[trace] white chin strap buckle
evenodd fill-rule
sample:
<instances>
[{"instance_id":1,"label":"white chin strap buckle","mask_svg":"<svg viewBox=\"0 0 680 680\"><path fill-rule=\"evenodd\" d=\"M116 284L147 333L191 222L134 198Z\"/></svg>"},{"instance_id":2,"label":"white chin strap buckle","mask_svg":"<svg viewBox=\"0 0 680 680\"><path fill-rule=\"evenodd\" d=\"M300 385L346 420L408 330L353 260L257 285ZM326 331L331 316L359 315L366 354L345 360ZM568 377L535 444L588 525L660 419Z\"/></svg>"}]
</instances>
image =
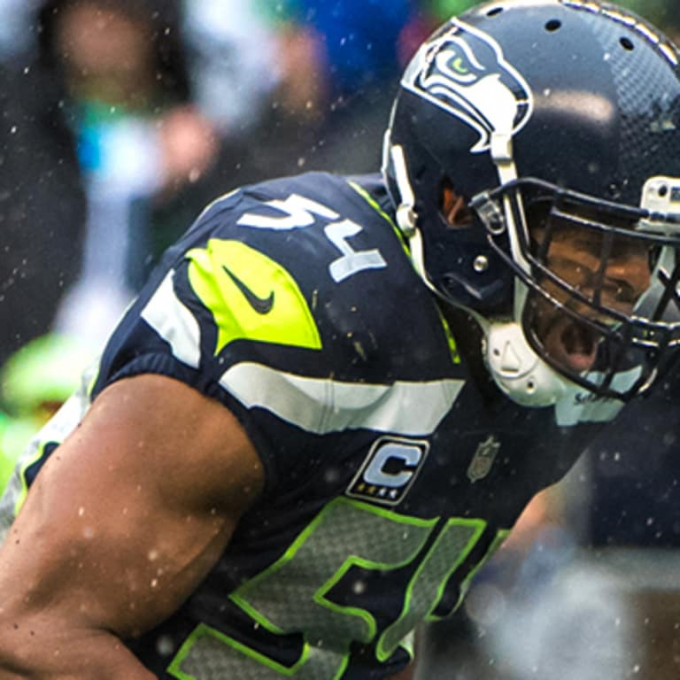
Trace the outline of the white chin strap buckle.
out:
<instances>
[{"instance_id":1,"label":"white chin strap buckle","mask_svg":"<svg viewBox=\"0 0 680 680\"><path fill-rule=\"evenodd\" d=\"M555 404L565 393L567 385L564 379L539 357L529 345L519 324L515 322L500 323L494 322L489 324L486 336L486 359L490 372L499 388L510 398L518 404L529 407L543 407Z\"/></svg>"}]
</instances>

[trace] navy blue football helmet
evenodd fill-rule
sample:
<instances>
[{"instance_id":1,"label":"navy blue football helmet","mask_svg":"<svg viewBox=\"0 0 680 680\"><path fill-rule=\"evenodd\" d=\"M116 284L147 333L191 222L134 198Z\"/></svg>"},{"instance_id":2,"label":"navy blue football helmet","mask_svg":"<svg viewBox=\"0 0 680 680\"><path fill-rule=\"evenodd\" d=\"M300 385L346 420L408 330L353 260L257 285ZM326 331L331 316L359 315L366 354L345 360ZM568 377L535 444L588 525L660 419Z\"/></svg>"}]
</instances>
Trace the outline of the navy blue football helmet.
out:
<instances>
[{"instance_id":1,"label":"navy blue football helmet","mask_svg":"<svg viewBox=\"0 0 680 680\"><path fill-rule=\"evenodd\" d=\"M680 55L668 39L642 19L612 5L576 0L509 0L482 5L446 23L421 47L404 73L385 138L383 170L401 229L409 241L414 264L425 281L444 301L469 311L484 329L486 362L497 384L513 399L528 406L552 405L574 386L600 397L626 400L649 387L680 344L677 249L680 244ZM556 266L553 252L566 233L573 241L588 240L598 259L587 278L576 264L571 275ZM648 273L643 289L634 290L624 275L613 281L609 271L616 255L643 251ZM551 347L541 326L546 306L561 313L560 353Z\"/></svg>"}]
</instances>

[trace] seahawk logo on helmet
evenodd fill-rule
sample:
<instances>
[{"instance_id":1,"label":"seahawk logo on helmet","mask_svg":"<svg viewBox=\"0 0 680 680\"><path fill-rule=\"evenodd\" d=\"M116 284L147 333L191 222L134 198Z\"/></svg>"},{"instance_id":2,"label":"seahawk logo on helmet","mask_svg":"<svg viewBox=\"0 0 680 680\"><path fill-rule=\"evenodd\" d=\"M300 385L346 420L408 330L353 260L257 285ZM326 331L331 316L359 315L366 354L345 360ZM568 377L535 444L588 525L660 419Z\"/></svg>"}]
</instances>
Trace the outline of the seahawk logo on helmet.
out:
<instances>
[{"instance_id":1,"label":"seahawk logo on helmet","mask_svg":"<svg viewBox=\"0 0 680 680\"><path fill-rule=\"evenodd\" d=\"M403 78L402 85L459 118L479 133L479 139L471 149L472 154L490 150L493 132L504 132L513 135L523 128L531 116L533 109L533 95L526 81L518 71L505 60L501 47L491 36L458 20L454 19L443 34L427 42L412 61Z\"/></svg>"}]
</instances>

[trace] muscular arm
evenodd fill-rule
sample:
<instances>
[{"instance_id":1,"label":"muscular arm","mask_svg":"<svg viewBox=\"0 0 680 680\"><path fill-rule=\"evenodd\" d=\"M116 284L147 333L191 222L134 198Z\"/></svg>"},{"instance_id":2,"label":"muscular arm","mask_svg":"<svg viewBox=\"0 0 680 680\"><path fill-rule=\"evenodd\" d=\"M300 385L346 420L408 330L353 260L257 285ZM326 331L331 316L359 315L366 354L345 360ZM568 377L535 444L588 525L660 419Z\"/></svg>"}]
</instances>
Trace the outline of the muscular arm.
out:
<instances>
[{"instance_id":1,"label":"muscular arm","mask_svg":"<svg viewBox=\"0 0 680 680\"><path fill-rule=\"evenodd\" d=\"M0 553L0 680L21 678L99 680L147 680L153 677L131 655L120 642L151 628L177 609L212 567L227 544L242 511L250 504L262 487L262 468L256 453L237 421L224 407L179 382L159 376L141 376L118 382L101 394L81 426L55 452L40 473Z\"/></svg>"}]
</instances>

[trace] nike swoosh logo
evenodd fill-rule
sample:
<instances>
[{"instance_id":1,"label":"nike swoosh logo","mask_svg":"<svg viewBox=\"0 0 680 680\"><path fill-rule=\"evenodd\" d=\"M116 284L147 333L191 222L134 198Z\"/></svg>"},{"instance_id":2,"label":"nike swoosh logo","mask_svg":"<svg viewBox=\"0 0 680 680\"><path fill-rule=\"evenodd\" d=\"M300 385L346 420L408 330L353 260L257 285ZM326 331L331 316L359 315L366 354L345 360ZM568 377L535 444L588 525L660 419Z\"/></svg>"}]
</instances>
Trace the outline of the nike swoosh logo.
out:
<instances>
[{"instance_id":1,"label":"nike swoosh logo","mask_svg":"<svg viewBox=\"0 0 680 680\"><path fill-rule=\"evenodd\" d=\"M246 299L249 304L258 314L265 315L272 311L274 300L274 291L272 291L268 297L264 298L258 296L239 278L226 267L223 264L223 269Z\"/></svg>"}]
</instances>

